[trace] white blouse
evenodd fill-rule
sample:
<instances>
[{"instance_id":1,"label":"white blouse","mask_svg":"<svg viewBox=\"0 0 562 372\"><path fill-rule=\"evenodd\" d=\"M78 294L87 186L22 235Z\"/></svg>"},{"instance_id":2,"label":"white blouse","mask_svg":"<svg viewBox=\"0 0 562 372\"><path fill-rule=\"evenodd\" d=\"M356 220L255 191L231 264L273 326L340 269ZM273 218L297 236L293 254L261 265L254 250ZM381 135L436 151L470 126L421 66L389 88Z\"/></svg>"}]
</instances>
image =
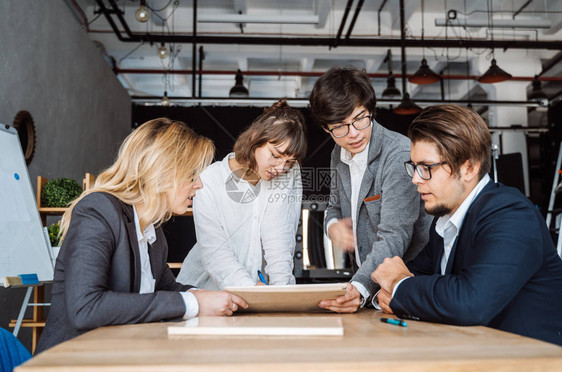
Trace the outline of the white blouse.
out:
<instances>
[{"instance_id":1,"label":"white blouse","mask_svg":"<svg viewBox=\"0 0 562 372\"><path fill-rule=\"evenodd\" d=\"M287 172L269 181L261 180L255 186L235 175L229 167L228 159L234 157L233 152L220 161L214 163L202 172L201 177L203 188L197 191L193 204L193 210L197 241L184 261L176 281L205 289L221 289L226 286L254 286L259 280L257 271L261 270L269 279L268 284L275 285L295 284L293 272L293 256L296 244L295 237L301 210L302 188L300 170L298 164Z\"/></svg>"}]
</instances>

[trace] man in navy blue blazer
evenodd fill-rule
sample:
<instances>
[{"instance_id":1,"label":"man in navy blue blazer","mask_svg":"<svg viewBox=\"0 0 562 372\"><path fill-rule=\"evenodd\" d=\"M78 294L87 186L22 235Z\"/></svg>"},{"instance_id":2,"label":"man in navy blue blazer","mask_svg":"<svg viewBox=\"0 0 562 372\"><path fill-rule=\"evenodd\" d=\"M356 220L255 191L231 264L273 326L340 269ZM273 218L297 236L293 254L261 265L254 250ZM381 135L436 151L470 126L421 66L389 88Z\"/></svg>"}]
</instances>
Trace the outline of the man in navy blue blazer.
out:
<instances>
[{"instance_id":1,"label":"man in navy blue blazer","mask_svg":"<svg viewBox=\"0 0 562 372\"><path fill-rule=\"evenodd\" d=\"M424 202L424 209L435 217L430 229L430 240L418 256L406 266L400 257L387 258L373 273L371 278L382 287L377 297L382 310L403 318L461 325L482 325L562 345L562 260L558 256L543 218L529 200L516 189L492 182L489 178L491 138L486 124L477 113L467 108L454 105L441 105L426 108L410 126L408 135L412 141L410 159L405 166Z\"/></svg>"}]
</instances>

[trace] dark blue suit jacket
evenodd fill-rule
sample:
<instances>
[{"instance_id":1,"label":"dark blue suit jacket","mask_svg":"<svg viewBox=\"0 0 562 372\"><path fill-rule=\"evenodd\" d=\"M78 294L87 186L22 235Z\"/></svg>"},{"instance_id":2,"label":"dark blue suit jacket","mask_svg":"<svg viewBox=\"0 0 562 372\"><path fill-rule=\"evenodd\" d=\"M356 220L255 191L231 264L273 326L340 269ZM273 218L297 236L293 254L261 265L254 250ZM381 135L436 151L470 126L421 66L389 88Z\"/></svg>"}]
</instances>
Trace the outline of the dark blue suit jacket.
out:
<instances>
[{"instance_id":1,"label":"dark blue suit jacket","mask_svg":"<svg viewBox=\"0 0 562 372\"><path fill-rule=\"evenodd\" d=\"M402 282L389 305L396 315L405 318L460 325L484 325L562 345L562 261L557 254L544 220L532 203L516 189L491 182L480 193L468 210L449 258L445 274L440 276L440 264L443 252L443 240L435 231L435 218L430 231L430 241L418 256L406 266L415 276Z\"/></svg>"}]
</instances>

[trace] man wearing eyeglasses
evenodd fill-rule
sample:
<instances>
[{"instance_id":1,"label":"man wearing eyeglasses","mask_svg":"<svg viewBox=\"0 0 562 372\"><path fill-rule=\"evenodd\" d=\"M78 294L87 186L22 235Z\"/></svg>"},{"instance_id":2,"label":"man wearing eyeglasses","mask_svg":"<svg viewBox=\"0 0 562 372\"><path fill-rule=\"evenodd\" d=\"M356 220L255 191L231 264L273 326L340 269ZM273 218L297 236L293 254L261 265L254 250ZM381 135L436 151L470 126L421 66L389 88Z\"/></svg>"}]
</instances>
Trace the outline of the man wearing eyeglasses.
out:
<instances>
[{"instance_id":1,"label":"man wearing eyeglasses","mask_svg":"<svg viewBox=\"0 0 562 372\"><path fill-rule=\"evenodd\" d=\"M406 318L459 325L483 325L562 345L562 261L557 254L548 229L541 215L528 199L516 189L492 182L488 176L491 160L491 138L486 124L478 114L470 109L454 105L442 105L425 108L409 127L409 136L412 142L409 162L405 162L406 172L417 187L425 204L425 210L436 217L430 229L430 239L427 245L414 260L406 264L399 257L387 258L371 276L381 287L378 298L383 311Z\"/></svg>"},{"instance_id":2,"label":"man wearing eyeglasses","mask_svg":"<svg viewBox=\"0 0 562 372\"><path fill-rule=\"evenodd\" d=\"M315 119L336 143L331 157L332 178L329 203L325 220L325 228L334 246L348 252L354 274L345 295L333 300L324 300L319 303L319 307L338 312L352 312L365 305L367 301L379 288L371 279L371 274L385 257L401 256L407 260L413 258L427 242L430 219L423 210L419 195L403 170L403 162L409 159L410 141L404 136L384 128L373 119L376 102L375 93L369 78L365 72L354 68L333 67L315 83L310 98L311 110Z\"/></svg>"}]
</instances>

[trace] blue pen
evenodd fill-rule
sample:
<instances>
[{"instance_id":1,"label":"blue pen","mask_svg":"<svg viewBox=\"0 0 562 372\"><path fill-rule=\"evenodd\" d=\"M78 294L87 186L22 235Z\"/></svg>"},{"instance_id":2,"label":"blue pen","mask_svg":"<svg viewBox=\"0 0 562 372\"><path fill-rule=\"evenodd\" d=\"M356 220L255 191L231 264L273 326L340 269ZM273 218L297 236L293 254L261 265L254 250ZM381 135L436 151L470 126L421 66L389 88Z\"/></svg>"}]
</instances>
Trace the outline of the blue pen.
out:
<instances>
[{"instance_id":1,"label":"blue pen","mask_svg":"<svg viewBox=\"0 0 562 372\"><path fill-rule=\"evenodd\" d=\"M260 270L257 270L258 276L261 282L265 284L265 285L269 285L268 284L265 279L263 275Z\"/></svg>"},{"instance_id":2,"label":"blue pen","mask_svg":"<svg viewBox=\"0 0 562 372\"><path fill-rule=\"evenodd\" d=\"M400 326L405 327L407 327L407 323L402 320L393 319L387 318L379 318L381 322Z\"/></svg>"}]
</instances>

